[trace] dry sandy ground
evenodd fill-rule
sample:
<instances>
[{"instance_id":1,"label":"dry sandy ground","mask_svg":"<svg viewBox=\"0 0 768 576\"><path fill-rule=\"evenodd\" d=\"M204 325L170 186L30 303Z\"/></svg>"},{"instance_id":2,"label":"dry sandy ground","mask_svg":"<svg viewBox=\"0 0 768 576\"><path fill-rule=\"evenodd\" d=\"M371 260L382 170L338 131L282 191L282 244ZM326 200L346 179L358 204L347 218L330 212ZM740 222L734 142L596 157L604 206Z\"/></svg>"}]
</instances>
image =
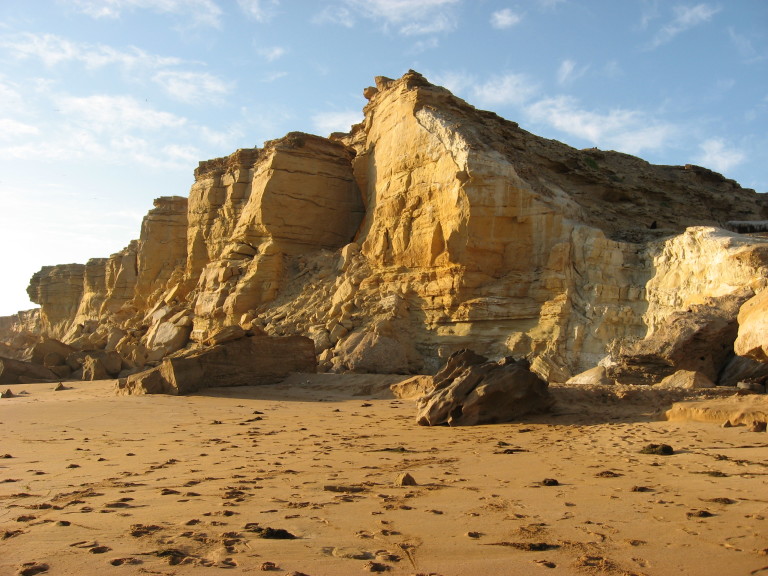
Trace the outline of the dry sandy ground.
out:
<instances>
[{"instance_id":1,"label":"dry sandy ground","mask_svg":"<svg viewBox=\"0 0 768 576\"><path fill-rule=\"evenodd\" d=\"M213 390L190 397L114 397L113 382L73 383L71 389L54 393L50 384L9 386L19 397L0 400L2 440L0 467L0 574L93 575L259 573L321 575L342 575L381 571L389 574L494 575L636 574L641 575L768 575L767 434L709 424L658 421L659 407L630 402L621 409L607 401L590 414L573 398L561 403L559 413L510 424L459 428L416 426L414 402L393 398L386 387L396 376L294 375L281 385ZM664 442L676 449L672 456L641 455L644 445ZM395 482L401 473L410 472L418 485L398 486ZM296 539L267 539L276 529L287 530Z\"/></svg>"}]
</instances>

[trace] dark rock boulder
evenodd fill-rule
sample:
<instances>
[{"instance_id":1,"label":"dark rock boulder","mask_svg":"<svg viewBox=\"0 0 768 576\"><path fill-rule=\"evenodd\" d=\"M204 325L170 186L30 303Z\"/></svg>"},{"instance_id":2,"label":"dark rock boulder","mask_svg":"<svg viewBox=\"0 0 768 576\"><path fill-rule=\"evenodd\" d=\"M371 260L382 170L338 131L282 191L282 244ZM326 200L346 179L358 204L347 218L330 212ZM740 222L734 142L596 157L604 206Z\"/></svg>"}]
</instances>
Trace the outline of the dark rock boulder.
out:
<instances>
[{"instance_id":1,"label":"dark rock boulder","mask_svg":"<svg viewBox=\"0 0 768 576\"><path fill-rule=\"evenodd\" d=\"M236 339L215 346L186 353L182 356L166 357L160 366L127 377L118 381L117 390L118 394L152 394L161 393L179 395L192 393L204 388L270 384L278 382L292 372L315 372L317 367L313 340L302 336L274 337L258 334L253 336Z\"/></svg>"},{"instance_id":2,"label":"dark rock boulder","mask_svg":"<svg viewBox=\"0 0 768 576\"><path fill-rule=\"evenodd\" d=\"M421 425L436 425L445 424L456 426L508 422L526 414L547 410L553 402L548 390L548 384L530 371L528 361L506 358L498 362L491 362L469 350L462 350L453 354L445 365L434 377L435 387L431 392L419 400L417 421Z\"/></svg>"},{"instance_id":3,"label":"dark rock boulder","mask_svg":"<svg viewBox=\"0 0 768 576\"><path fill-rule=\"evenodd\" d=\"M57 375L49 369L38 364L0 357L0 384L32 383L37 382L49 382L60 379Z\"/></svg>"}]
</instances>

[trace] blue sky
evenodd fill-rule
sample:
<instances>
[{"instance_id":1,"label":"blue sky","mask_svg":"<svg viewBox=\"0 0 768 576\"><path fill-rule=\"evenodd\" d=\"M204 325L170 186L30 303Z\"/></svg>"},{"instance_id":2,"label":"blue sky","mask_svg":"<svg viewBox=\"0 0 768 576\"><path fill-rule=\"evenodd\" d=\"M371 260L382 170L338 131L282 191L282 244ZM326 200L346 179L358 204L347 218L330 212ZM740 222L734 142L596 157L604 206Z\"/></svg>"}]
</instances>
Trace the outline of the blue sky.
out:
<instances>
[{"instance_id":1,"label":"blue sky","mask_svg":"<svg viewBox=\"0 0 768 576\"><path fill-rule=\"evenodd\" d=\"M0 257L4 279L0 286L0 315L32 307L24 294L29 277L42 266L108 256L138 236L141 217L151 208L153 197L188 194L197 161L227 154L297 130L327 135L362 119L363 91L377 74L398 78L411 67L478 107L494 111L534 133L582 148L595 146L634 154L658 164L702 164L761 192L768 192L768 3L764 0L691 1L657 0L1 0L0 13Z\"/></svg>"}]
</instances>

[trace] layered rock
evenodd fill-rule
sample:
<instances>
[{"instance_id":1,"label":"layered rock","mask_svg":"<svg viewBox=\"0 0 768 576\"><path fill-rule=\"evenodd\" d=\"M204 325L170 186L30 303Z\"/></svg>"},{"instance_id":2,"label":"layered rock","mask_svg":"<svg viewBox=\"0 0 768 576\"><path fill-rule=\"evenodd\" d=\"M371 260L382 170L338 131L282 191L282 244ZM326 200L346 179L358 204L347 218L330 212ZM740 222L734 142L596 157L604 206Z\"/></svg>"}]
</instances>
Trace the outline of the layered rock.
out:
<instances>
[{"instance_id":1,"label":"layered rock","mask_svg":"<svg viewBox=\"0 0 768 576\"><path fill-rule=\"evenodd\" d=\"M498 362L489 362L488 359L469 350L462 350L451 355L446 365L433 377L433 388L418 400L418 424L431 426L443 424L457 426L508 422L530 413L544 411L554 403L549 393L547 383L530 371L528 362L506 358Z\"/></svg>"},{"instance_id":2,"label":"layered rock","mask_svg":"<svg viewBox=\"0 0 768 576\"><path fill-rule=\"evenodd\" d=\"M261 333L237 339L183 355L165 358L159 367L132 375L118 383L117 390L119 394L189 394L203 388L255 385L279 382L291 372L314 372L317 366L312 340L301 336L281 337L270 337Z\"/></svg>"},{"instance_id":3,"label":"layered rock","mask_svg":"<svg viewBox=\"0 0 768 576\"><path fill-rule=\"evenodd\" d=\"M311 336L321 369L363 372L434 372L454 351L469 347L489 357L527 356L535 373L551 381L563 381L602 362L608 373L622 362L635 365L655 354L656 368L616 377L654 383L680 369L699 371L715 382L727 371L729 380L760 371L734 357L737 303L764 290L768 276L768 240L720 230L726 222L748 223L768 218L765 197L698 166L656 166L623 153L578 149L533 135L490 112L478 110L412 71L396 81L381 77L366 92L365 120L349 133L326 138L298 133L198 165L189 198L161 197L142 223L141 237L117 254L82 265L46 267L33 277L29 292L40 305L41 332L83 349L115 350L132 370L202 344L225 326L260 327L268 334ZM711 360L694 363L682 339L697 343L702 305L728 327L719 332L707 324L720 349L701 352ZM692 330L669 330L674 323Z\"/></svg>"}]
</instances>

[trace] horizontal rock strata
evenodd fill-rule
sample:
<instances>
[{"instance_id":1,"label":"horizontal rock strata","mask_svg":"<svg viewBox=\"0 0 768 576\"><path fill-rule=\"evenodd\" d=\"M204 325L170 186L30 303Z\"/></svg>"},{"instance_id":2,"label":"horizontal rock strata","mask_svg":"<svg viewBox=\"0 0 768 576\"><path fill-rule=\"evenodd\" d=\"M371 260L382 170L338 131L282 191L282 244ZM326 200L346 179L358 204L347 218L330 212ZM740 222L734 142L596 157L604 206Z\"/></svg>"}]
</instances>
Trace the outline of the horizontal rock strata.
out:
<instances>
[{"instance_id":1,"label":"horizontal rock strata","mask_svg":"<svg viewBox=\"0 0 768 576\"><path fill-rule=\"evenodd\" d=\"M365 119L348 133L325 137L296 133L198 165L189 197L160 197L142 223L139 238L119 252L81 264L46 266L32 277L28 294L40 307L35 323L0 321L4 344L14 350L29 336L54 338L76 349L115 351L127 372L158 367L168 359L201 347L224 327L233 326L277 336L310 337L320 370L342 372L435 373L455 351L468 347L489 358L526 357L535 375L556 383L601 365L608 381L654 383L680 370L697 371L716 383L760 371L734 360L735 353L748 355L751 362L765 362L762 312L739 311L768 286L768 241L757 224L768 218L766 198L698 165L658 166L625 154L594 149L580 150L534 135L492 113L476 109L413 71L396 80L380 77L366 91ZM736 222L752 236L723 230L727 222Z\"/></svg>"}]
</instances>

